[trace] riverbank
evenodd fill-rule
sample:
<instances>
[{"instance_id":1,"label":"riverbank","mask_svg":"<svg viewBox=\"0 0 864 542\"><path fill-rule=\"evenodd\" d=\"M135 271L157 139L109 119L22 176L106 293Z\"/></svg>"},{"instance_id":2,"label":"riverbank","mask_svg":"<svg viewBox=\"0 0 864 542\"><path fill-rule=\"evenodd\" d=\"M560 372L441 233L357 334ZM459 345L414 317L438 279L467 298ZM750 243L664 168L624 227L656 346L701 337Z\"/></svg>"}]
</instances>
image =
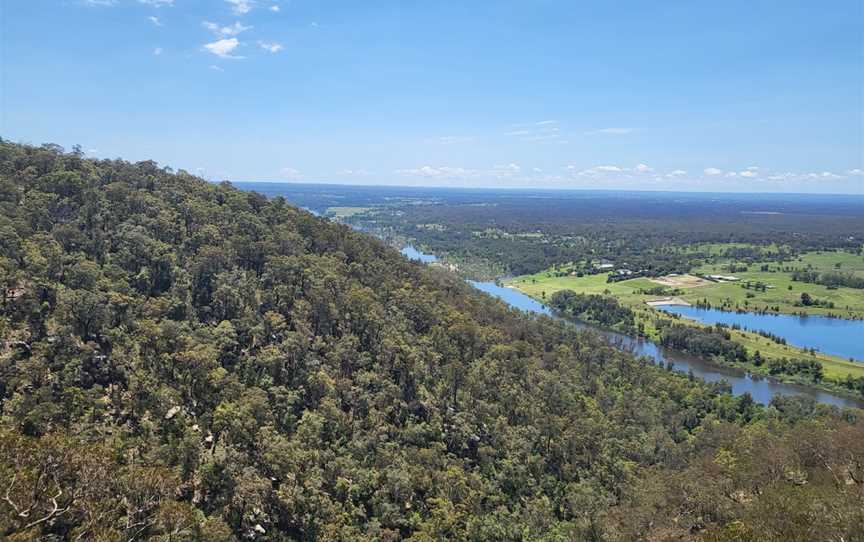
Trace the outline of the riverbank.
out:
<instances>
[{"instance_id":1,"label":"riverbank","mask_svg":"<svg viewBox=\"0 0 864 542\"><path fill-rule=\"evenodd\" d=\"M580 327L604 335L610 342L630 351L636 355L649 357L660 365L670 366L684 373L689 373L708 382L726 381L735 395L748 393L759 403L768 404L774 395L807 395L817 401L841 407L864 408L864 399L843 389L826 386L815 386L810 383L803 384L793 379L783 379L753 371L749 371L743 365L709 360L663 347L646 337L635 337L579 321L561 317L542 302L505 283L468 281L473 286L500 299L509 305L520 310L560 318Z\"/></svg>"},{"instance_id":2,"label":"riverbank","mask_svg":"<svg viewBox=\"0 0 864 542\"><path fill-rule=\"evenodd\" d=\"M636 355L649 357L659 365L664 365L709 382L727 382L735 396L748 392L755 401L767 405L775 395L807 395L816 401L841 407L864 408L864 399L840 386L829 385L815 386L811 383L802 383L794 378L784 379L761 373L757 370L751 371L739 364L734 364L710 360L665 348L645 337L634 337L577 321L565 319L575 325L605 335L610 342L630 351ZM468 284L500 299L518 310L560 318L544 302L526 294L514 285L514 278L503 281L481 281L467 280ZM418 250L412 246L402 247L402 253L416 260L435 261L436 257ZM643 310L650 309L643 305Z\"/></svg>"},{"instance_id":3,"label":"riverbank","mask_svg":"<svg viewBox=\"0 0 864 542\"><path fill-rule=\"evenodd\" d=\"M743 346L751 360L758 351L763 363L759 365L749 362L729 363L721 359L711 359L712 363L740 369L765 378L772 378L781 382L806 386L860 400L860 395L841 384L848 376L854 379L864 378L864 363L851 362L843 358L785 344L779 344L772 339L751 331L728 328L733 341ZM612 295L632 310L643 338L659 343L662 339L661 328L672 323L681 324L703 329L713 327L693 320L674 315L644 303L641 294L634 295L630 290L632 286L619 283L600 284L595 278L592 285L584 290L573 290L580 293ZM769 361L783 359L797 359L818 361L823 366L824 378L819 382L803 379L800 375L769 374ZM549 288L550 282L538 283L520 277L506 281L506 285L540 302L550 298L558 290L565 289L566 281L556 281L555 288ZM605 286L602 290L598 291L601 286Z\"/></svg>"}]
</instances>

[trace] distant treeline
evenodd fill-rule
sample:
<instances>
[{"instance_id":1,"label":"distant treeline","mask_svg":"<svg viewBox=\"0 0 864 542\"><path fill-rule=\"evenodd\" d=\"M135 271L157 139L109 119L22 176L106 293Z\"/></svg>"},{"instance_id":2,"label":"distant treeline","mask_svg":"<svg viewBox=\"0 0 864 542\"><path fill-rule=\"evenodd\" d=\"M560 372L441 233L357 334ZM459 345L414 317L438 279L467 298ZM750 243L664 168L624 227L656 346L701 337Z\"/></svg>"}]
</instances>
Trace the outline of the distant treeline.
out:
<instances>
[{"instance_id":1,"label":"distant treeline","mask_svg":"<svg viewBox=\"0 0 864 542\"><path fill-rule=\"evenodd\" d=\"M864 289L864 277L860 277L855 275L850 272L820 272L812 270L796 270L792 272L792 279L795 281L818 284L826 286L830 288L844 287L860 289Z\"/></svg>"},{"instance_id":2,"label":"distant treeline","mask_svg":"<svg viewBox=\"0 0 864 542\"><path fill-rule=\"evenodd\" d=\"M684 248L703 243L743 243L751 246L729 247L722 256L743 262L788 261L803 252L814 250L839 250L860 253L864 227L864 218L847 212L854 203L836 201L829 203L786 201L783 215L746 214L751 203L744 201L717 202L701 198L689 199L673 206L663 196L622 198L605 194L575 195L564 193L555 198L486 193L460 196L440 195L436 203L387 206L376 210L373 226L414 239L438 253L447 253L460 259L480 259L496 263L513 275L530 274L567 262L573 262L587 274L593 261L603 259L613 262L617 268L624 268L650 276L689 272L699 263L717 254Z\"/></svg>"}]
</instances>

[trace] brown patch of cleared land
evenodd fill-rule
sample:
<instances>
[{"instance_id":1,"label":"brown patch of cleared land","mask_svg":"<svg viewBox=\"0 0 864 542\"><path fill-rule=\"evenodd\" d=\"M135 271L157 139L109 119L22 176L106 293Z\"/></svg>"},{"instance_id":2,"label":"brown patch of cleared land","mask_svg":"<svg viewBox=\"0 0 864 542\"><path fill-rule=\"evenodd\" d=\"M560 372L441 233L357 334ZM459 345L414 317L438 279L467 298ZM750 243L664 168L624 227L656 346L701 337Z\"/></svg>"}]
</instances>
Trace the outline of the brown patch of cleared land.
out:
<instances>
[{"instance_id":1,"label":"brown patch of cleared land","mask_svg":"<svg viewBox=\"0 0 864 542\"><path fill-rule=\"evenodd\" d=\"M645 303L650 306L654 307L659 306L670 305L687 306L691 306L691 304L679 297L664 297L664 298L648 300Z\"/></svg>"}]
</instances>

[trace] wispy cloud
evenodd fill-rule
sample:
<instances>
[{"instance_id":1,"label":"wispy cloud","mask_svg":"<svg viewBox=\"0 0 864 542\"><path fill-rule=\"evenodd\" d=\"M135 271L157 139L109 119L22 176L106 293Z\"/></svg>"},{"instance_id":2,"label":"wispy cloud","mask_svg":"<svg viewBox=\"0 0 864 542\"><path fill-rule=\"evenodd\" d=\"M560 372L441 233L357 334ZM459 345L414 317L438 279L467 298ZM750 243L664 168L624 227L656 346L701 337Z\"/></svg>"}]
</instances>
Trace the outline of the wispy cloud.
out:
<instances>
[{"instance_id":1,"label":"wispy cloud","mask_svg":"<svg viewBox=\"0 0 864 542\"><path fill-rule=\"evenodd\" d=\"M232 52L241 44L237 38L231 38L227 39L223 39L203 45L203 49L221 58L232 59L241 59L244 57L232 55Z\"/></svg>"},{"instance_id":2,"label":"wispy cloud","mask_svg":"<svg viewBox=\"0 0 864 542\"><path fill-rule=\"evenodd\" d=\"M244 15L251 11L255 4L255 0L225 0L231 7L232 12L237 15Z\"/></svg>"},{"instance_id":3,"label":"wispy cloud","mask_svg":"<svg viewBox=\"0 0 864 542\"><path fill-rule=\"evenodd\" d=\"M146 18L153 24L158 27L159 27L163 26L159 18L155 16L150 16Z\"/></svg>"},{"instance_id":4,"label":"wispy cloud","mask_svg":"<svg viewBox=\"0 0 864 542\"><path fill-rule=\"evenodd\" d=\"M163 51L164 50L160 47L156 47L153 51L153 55L158 56L162 55Z\"/></svg>"},{"instance_id":5,"label":"wispy cloud","mask_svg":"<svg viewBox=\"0 0 864 542\"><path fill-rule=\"evenodd\" d=\"M520 141L527 142L567 142L562 140L557 120L545 120L541 121L528 123L521 123L512 125L514 129L504 133L505 136L517 137Z\"/></svg>"},{"instance_id":6,"label":"wispy cloud","mask_svg":"<svg viewBox=\"0 0 864 542\"><path fill-rule=\"evenodd\" d=\"M435 166L427 165L415 168L402 169L396 170L397 174L404 176L453 181L466 181L470 180L481 181L497 180L504 181L519 179L524 176L523 169L519 164L511 163L495 165L490 168L479 169L447 166Z\"/></svg>"},{"instance_id":7,"label":"wispy cloud","mask_svg":"<svg viewBox=\"0 0 864 542\"><path fill-rule=\"evenodd\" d=\"M273 42L267 42L259 41L258 44L260 48L270 53L276 53L280 51L284 48L282 44L277 43Z\"/></svg>"},{"instance_id":8,"label":"wispy cloud","mask_svg":"<svg viewBox=\"0 0 864 542\"><path fill-rule=\"evenodd\" d=\"M693 182L710 181L715 182L719 179L727 179L734 182L792 181L837 181L851 178L855 170L839 173L828 171L806 173L782 172L773 172L757 166L750 166L737 171L728 171L713 167L709 167L702 170L701 174L691 175L685 169L658 170L645 164L638 164L633 167L627 167L615 165L600 165L586 168L575 165L571 165L564 167L570 177L596 180L601 181L617 181L637 183L646 182L674 181L678 183L683 182Z\"/></svg>"},{"instance_id":9,"label":"wispy cloud","mask_svg":"<svg viewBox=\"0 0 864 542\"><path fill-rule=\"evenodd\" d=\"M83 4L86 6L95 7L108 7L116 5L116 0L83 0Z\"/></svg>"},{"instance_id":10,"label":"wispy cloud","mask_svg":"<svg viewBox=\"0 0 864 542\"><path fill-rule=\"evenodd\" d=\"M212 22L207 21L203 21L202 26L213 33L218 36L227 37L236 36L245 31L252 29L253 27L244 25L238 21L230 25L222 26Z\"/></svg>"},{"instance_id":11,"label":"wispy cloud","mask_svg":"<svg viewBox=\"0 0 864 542\"><path fill-rule=\"evenodd\" d=\"M542 184L561 185L586 183L599 186L675 188L697 185L707 186L720 180L730 183L729 186L746 187L756 187L754 183L801 182L807 183L840 182L864 175L864 170L858 168L840 173L829 171L802 173L787 172L775 173L765 168L753 166L731 171L717 168L706 168L692 175L685 169L660 169L641 163L631 166L604 164L588 167L571 164L563 168L564 173L546 173L538 167L523 167L515 162L511 162L486 168L476 168L426 165L414 168L399 169L394 172L401 177L430 180L444 183L460 183L477 185L498 183L502 186L518 186Z\"/></svg>"},{"instance_id":12,"label":"wispy cloud","mask_svg":"<svg viewBox=\"0 0 864 542\"><path fill-rule=\"evenodd\" d=\"M459 167L439 166L431 166L428 165L415 168L400 169L395 172L404 175L431 178L445 179L446 178L464 178L475 174L474 170L467 169Z\"/></svg>"},{"instance_id":13,"label":"wispy cloud","mask_svg":"<svg viewBox=\"0 0 864 542\"><path fill-rule=\"evenodd\" d=\"M617 128L613 127L611 128L603 128L584 132L585 135L627 135L633 133L635 130L632 128L622 128L624 127Z\"/></svg>"},{"instance_id":14,"label":"wispy cloud","mask_svg":"<svg viewBox=\"0 0 864 542\"><path fill-rule=\"evenodd\" d=\"M515 163L508 163L510 164L498 165L494 166L491 172L493 177L498 178L504 178L517 176L522 173L522 167Z\"/></svg>"},{"instance_id":15,"label":"wispy cloud","mask_svg":"<svg viewBox=\"0 0 864 542\"><path fill-rule=\"evenodd\" d=\"M148 5L159 8L165 6L173 6L175 0L137 0L142 4Z\"/></svg>"},{"instance_id":16,"label":"wispy cloud","mask_svg":"<svg viewBox=\"0 0 864 542\"><path fill-rule=\"evenodd\" d=\"M273 5L268 9L273 12L278 12L280 11L280 7L277 5Z\"/></svg>"}]
</instances>

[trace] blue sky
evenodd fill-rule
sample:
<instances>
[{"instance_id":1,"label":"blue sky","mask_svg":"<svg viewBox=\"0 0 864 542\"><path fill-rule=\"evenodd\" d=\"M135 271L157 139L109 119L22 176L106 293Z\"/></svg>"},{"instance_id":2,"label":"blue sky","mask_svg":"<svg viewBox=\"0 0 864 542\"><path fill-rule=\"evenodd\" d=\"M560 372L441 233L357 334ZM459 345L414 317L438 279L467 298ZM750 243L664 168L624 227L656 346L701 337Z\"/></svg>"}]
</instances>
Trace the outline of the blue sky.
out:
<instances>
[{"instance_id":1,"label":"blue sky","mask_svg":"<svg viewBox=\"0 0 864 542\"><path fill-rule=\"evenodd\" d=\"M1 3L0 136L29 143L80 144L92 157L150 159L214 179L460 186L506 186L796 192L864 193L864 14L861 1L606 1L522 0L518 1L140 0L8 0Z\"/></svg>"}]
</instances>

